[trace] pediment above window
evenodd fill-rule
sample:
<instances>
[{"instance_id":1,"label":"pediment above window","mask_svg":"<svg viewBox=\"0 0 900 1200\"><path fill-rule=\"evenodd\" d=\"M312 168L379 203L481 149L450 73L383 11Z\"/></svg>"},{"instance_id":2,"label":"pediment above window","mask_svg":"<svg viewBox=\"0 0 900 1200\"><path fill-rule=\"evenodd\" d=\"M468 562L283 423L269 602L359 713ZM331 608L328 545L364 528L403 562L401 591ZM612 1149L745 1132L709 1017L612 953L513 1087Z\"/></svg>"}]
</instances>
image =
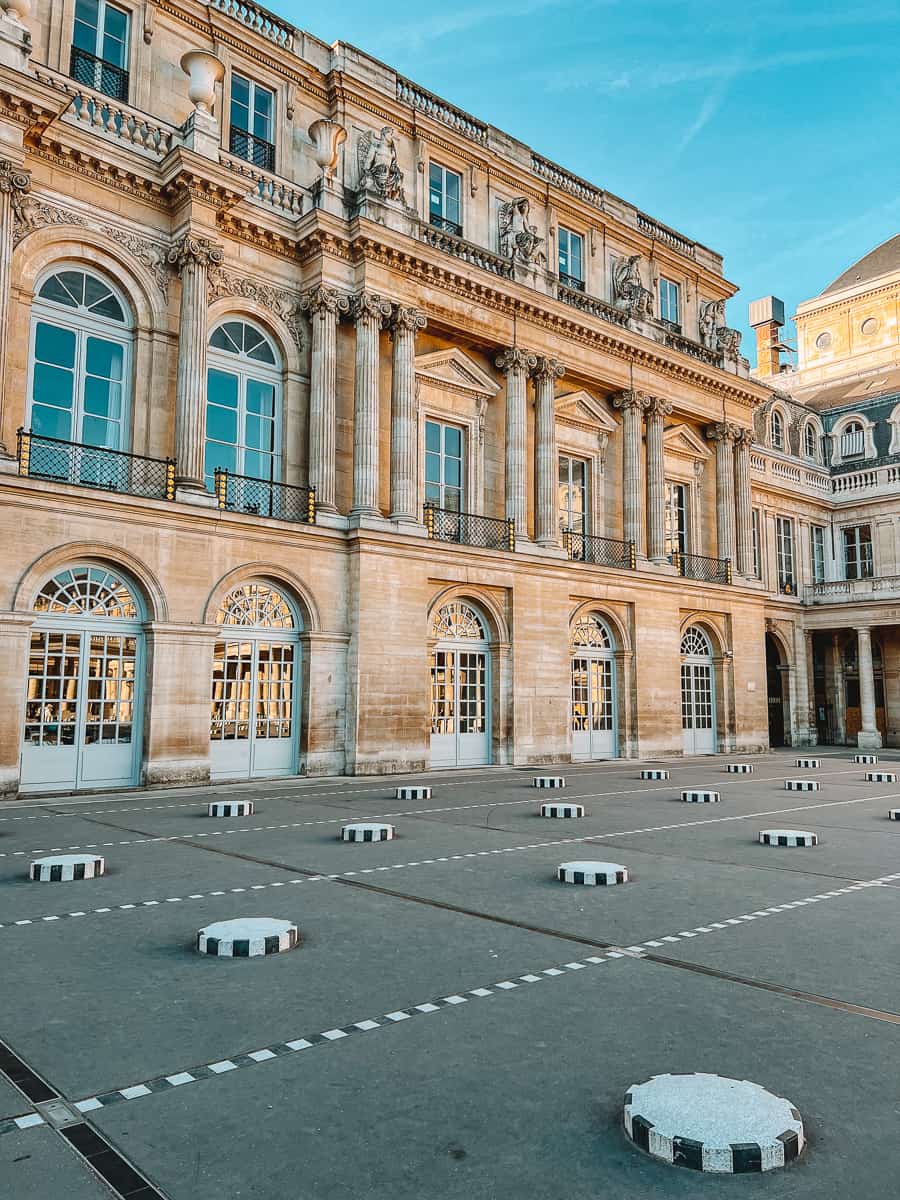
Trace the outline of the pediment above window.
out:
<instances>
[{"instance_id":1,"label":"pediment above window","mask_svg":"<svg viewBox=\"0 0 900 1200\"><path fill-rule=\"evenodd\" d=\"M555 403L556 422L587 432L594 433L600 432L609 435L615 432L618 427L618 423L602 402L582 389L558 396Z\"/></svg>"},{"instance_id":2,"label":"pediment above window","mask_svg":"<svg viewBox=\"0 0 900 1200\"><path fill-rule=\"evenodd\" d=\"M415 368L417 379L443 389L456 391L472 397L491 398L500 391L500 385L473 360L458 348L448 348L417 356L415 360Z\"/></svg>"},{"instance_id":3,"label":"pediment above window","mask_svg":"<svg viewBox=\"0 0 900 1200\"><path fill-rule=\"evenodd\" d=\"M705 439L684 423L668 427L664 433L664 451L666 455L671 455L684 459L704 462L710 458L711 452Z\"/></svg>"}]
</instances>

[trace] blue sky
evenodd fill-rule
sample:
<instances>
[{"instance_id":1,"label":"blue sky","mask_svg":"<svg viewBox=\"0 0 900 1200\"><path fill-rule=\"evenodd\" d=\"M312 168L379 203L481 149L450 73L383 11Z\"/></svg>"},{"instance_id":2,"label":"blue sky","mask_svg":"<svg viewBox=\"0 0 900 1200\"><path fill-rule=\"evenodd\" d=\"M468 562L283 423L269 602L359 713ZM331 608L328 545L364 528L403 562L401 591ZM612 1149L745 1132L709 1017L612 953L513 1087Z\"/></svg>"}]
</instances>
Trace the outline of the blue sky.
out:
<instances>
[{"instance_id":1,"label":"blue sky","mask_svg":"<svg viewBox=\"0 0 900 1200\"><path fill-rule=\"evenodd\" d=\"M726 276L742 288L729 307L729 323L745 331L744 348L753 359L753 338L746 325L748 301L771 292L783 298L790 314L799 301L816 295L851 262L900 229L900 111L897 64L900 41L900 0L841 6L798 0L792 4L760 0L751 5L645 0L466 0L429 7L349 0L324 10L291 0L268 0L270 8L326 41L350 41L424 86L511 134L558 162L723 254Z\"/></svg>"}]
</instances>

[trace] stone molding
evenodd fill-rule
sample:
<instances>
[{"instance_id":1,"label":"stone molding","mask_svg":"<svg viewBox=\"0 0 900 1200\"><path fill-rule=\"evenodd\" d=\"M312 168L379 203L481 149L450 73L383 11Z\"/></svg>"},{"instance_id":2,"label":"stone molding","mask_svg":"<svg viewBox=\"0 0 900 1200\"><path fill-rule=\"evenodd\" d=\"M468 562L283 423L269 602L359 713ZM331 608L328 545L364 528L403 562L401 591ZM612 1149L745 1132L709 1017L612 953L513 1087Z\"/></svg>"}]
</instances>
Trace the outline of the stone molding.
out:
<instances>
[{"instance_id":1,"label":"stone molding","mask_svg":"<svg viewBox=\"0 0 900 1200\"><path fill-rule=\"evenodd\" d=\"M31 173L26 169L6 159L0 159L0 192L5 193L19 192L24 194L31 190Z\"/></svg>"},{"instance_id":2,"label":"stone molding","mask_svg":"<svg viewBox=\"0 0 900 1200\"><path fill-rule=\"evenodd\" d=\"M223 297L232 297L251 301L267 309L283 322L290 334L298 350L303 350L304 338L301 314L304 310L304 298L286 289L279 288L237 273L218 265L209 271L208 286L208 300L210 304Z\"/></svg>"}]
</instances>

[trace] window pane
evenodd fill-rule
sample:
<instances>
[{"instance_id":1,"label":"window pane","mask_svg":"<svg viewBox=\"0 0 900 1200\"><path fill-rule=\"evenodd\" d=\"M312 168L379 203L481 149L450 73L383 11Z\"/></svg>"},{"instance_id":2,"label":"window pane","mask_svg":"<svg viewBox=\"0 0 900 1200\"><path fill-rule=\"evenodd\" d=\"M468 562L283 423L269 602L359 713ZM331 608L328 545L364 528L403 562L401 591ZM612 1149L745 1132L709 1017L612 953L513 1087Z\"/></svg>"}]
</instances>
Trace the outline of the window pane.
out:
<instances>
[{"instance_id":1,"label":"window pane","mask_svg":"<svg viewBox=\"0 0 900 1200\"><path fill-rule=\"evenodd\" d=\"M76 47L95 54L97 45L97 35L99 0L77 0L75 11L75 21L73 33L73 41Z\"/></svg>"},{"instance_id":2,"label":"window pane","mask_svg":"<svg viewBox=\"0 0 900 1200\"><path fill-rule=\"evenodd\" d=\"M270 418L274 417L274 408L275 390L273 385L256 380L248 379L246 387L246 406L249 413L257 414L263 417Z\"/></svg>"},{"instance_id":3,"label":"window pane","mask_svg":"<svg viewBox=\"0 0 900 1200\"><path fill-rule=\"evenodd\" d=\"M73 404L73 374L67 370L36 363L34 367L33 390L33 402L57 408L71 409Z\"/></svg>"},{"instance_id":4,"label":"window pane","mask_svg":"<svg viewBox=\"0 0 900 1200\"><path fill-rule=\"evenodd\" d=\"M440 455L430 452L425 455L426 466L425 475L427 481L436 485L440 485Z\"/></svg>"},{"instance_id":5,"label":"window pane","mask_svg":"<svg viewBox=\"0 0 900 1200\"><path fill-rule=\"evenodd\" d=\"M211 442L207 442L205 453L205 474L211 478L216 468L221 468L235 473L236 467L236 450L234 446Z\"/></svg>"},{"instance_id":6,"label":"window pane","mask_svg":"<svg viewBox=\"0 0 900 1200\"><path fill-rule=\"evenodd\" d=\"M433 421L426 421L426 451L439 452L441 448L441 426Z\"/></svg>"},{"instance_id":7,"label":"window pane","mask_svg":"<svg viewBox=\"0 0 900 1200\"><path fill-rule=\"evenodd\" d=\"M88 337L87 345L86 369L89 374L117 381L121 380L123 376L123 370L124 348L119 344L92 337Z\"/></svg>"},{"instance_id":8,"label":"window pane","mask_svg":"<svg viewBox=\"0 0 900 1200\"><path fill-rule=\"evenodd\" d=\"M448 426L445 429L445 450L447 454L457 457L461 457L462 447L462 431L456 427Z\"/></svg>"},{"instance_id":9,"label":"window pane","mask_svg":"<svg viewBox=\"0 0 900 1200\"><path fill-rule=\"evenodd\" d=\"M207 396L209 403L236 409L238 402L238 376L210 368L208 375Z\"/></svg>"},{"instance_id":10,"label":"window pane","mask_svg":"<svg viewBox=\"0 0 900 1200\"><path fill-rule=\"evenodd\" d=\"M67 441L71 440L72 433L71 424L71 414L68 410L47 407L36 403L31 410L31 426L33 433L44 437L57 438Z\"/></svg>"},{"instance_id":11,"label":"window pane","mask_svg":"<svg viewBox=\"0 0 900 1200\"><path fill-rule=\"evenodd\" d=\"M274 478L274 460L271 454L261 452L254 449L249 449L244 452L243 474L252 478L268 480Z\"/></svg>"},{"instance_id":12,"label":"window pane","mask_svg":"<svg viewBox=\"0 0 900 1200\"><path fill-rule=\"evenodd\" d=\"M445 483L449 486L458 488L461 484L461 464L459 460L450 458L445 461Z\"/></svg>"},{"instance_id":13,"label":"window pane","mask_svg":"<svg viewBox=\"0 0 900 1200\"><path fill-rule=\"evenodd\" d=\"M120 407L121 391L119 385L88 376L84 383L84 409L86 414L107 417L117 420L120 416Z\"/></svg>"},{"instance_id":14,"label":"window pane","mask_svg":"<svg viewBox=\"0 0 900 1200\"><path fill-rule=\"evenodd\" d=\"M82 424L81 441L87 445L112 449L118 449L119 443L119 427L118 423L91 416L85 416Z\"/></svg>"},{"instance_id":15,"label":"window pane","mask_svg":"<svg viewBox=\"0 0 900 1200\"><path fill-rule=\"evenodd\" d=\"M237 442L237 413L232 410L208 404L206 420L206 434L208 438L233 444Z\"/></svg>"},{"instance_id":16,"label":"window pane","mask_svg":"<svg viewBox=\"0 0 900 1200\"><path fill-rule=\"evenodd\" d=\"M83 294L83 283L78 275L74 275L75 289L67 284L65 276L69 276L71 283L72 273L60 273L49 278L41 289L39 294L41 298L71 307L77 307L81 302Z\"/></svg>"},{"instance_id":17,"label":"window pane","mask_svg":"<svg viewBox=\"0 0 900 1200\"><path fill-rule=\"evenodd\" d=\"M35 358L42 362L55 364L61 367L73 368L75 362L76 336L74 332L44 323L39 323L36 328L35 337Z\"/></svg>"}]
</instances>

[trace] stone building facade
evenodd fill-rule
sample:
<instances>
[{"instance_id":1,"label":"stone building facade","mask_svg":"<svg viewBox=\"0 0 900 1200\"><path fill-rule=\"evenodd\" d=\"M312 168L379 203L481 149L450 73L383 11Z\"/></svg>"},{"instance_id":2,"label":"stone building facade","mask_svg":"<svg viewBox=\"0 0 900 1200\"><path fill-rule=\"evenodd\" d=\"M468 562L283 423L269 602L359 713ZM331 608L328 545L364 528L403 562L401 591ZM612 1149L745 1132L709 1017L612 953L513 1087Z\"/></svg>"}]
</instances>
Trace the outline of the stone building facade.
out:
<instances>
[{"instance_id":1,"label":"stone building facade","mask_svg":"<svg viewBox=\"0 0 900 1200\"><path fill-rule=\"evenodd\" d=\"M827 611L769 569L777 513L816 522L834 504L829 473L765 443L772 405L807 413L823 437L825 414L751 376L724 306L736 289L724 278L720 256L345 44L326 45L253 4L229 0L0 0L0 792L757 750L769 743L769 679L784 687L781 736L798 744L816 736L813 640ZM766 630L780 658L767 672Z\"/></svg>"}]
</instances>

